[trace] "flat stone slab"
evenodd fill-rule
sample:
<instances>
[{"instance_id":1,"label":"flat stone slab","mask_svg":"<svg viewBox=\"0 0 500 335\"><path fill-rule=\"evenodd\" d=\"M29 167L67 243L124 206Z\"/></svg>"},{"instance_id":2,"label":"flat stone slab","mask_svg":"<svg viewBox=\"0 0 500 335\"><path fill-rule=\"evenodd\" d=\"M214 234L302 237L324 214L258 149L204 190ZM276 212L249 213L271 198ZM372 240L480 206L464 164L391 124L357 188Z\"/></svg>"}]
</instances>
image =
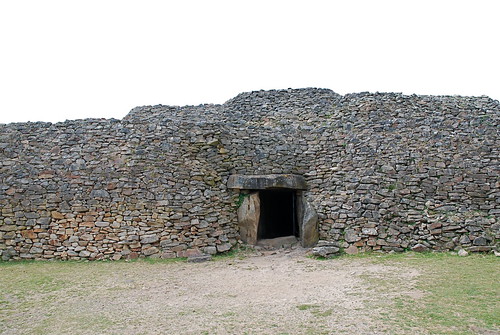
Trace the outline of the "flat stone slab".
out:
<instances>
[{"instance_id":1,"label":"flat stone slab","mask_svg":"<svg viewBox=\"0 0 500 335\"><path fill-rule=\"evenodd\" d=\"M307 188L306 180L303 176L291 174L273 174L269 175L231 175L228 180L227 187L231 189L263 190L266 189L280 188L302 190L306 190Z\"/></svg>"},{"instance_id":2,"label":"flat stone slab","mask_svg":"<svg viewBox=\"0 0 500 335\"><path fill-rule=\"evenodd\" d=\"M329 258L335 256L340 253L340 248L333 246L319 246L321 247L316 247L311 249L311 251L312 255L322 257Z\"/></svg>"},{"instance_id":3,"label":"flat stone slab","mask_svg":"<svg viewBox=\"0 0 500 335\"><path fill-rule=\"evenodd\" d=\"M283 236L285 237L280 237L269 239L262 239L258 241L257 245L263 247L279 248L286 247L290 247L295 244L299 242L297 238L294 236Z\"/></svg>"},{"instance_id":4,"label":"flat stone slab","mask_svg":"<svg viewBox=\"0 0 500 335\"><path fill-rule=\"evenodd\" d=\"M203 262L210 261L212 260L212 256L208 254L201 254L203 255L199 255L191 256L187 258L187 262L194 263L199 263Z\"/></svg>"}]
</instances>

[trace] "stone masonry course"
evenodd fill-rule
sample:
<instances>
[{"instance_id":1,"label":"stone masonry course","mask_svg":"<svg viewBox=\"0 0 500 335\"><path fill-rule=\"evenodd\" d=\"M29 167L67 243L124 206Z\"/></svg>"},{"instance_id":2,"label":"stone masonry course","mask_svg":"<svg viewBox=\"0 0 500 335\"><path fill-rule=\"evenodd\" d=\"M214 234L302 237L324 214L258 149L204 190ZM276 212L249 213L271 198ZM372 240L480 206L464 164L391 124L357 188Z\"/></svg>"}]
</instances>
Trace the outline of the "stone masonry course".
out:
<instances>
[{"instance_id":1,"label":"stone masonry course","mask_svg":"<svg viewBox=\"0 0 500 335\"><path fill-rule=\"evenodd\" d=\"M184 257L228 251L240 242L237 213L240 193L226 186L232 175L302 175L307 185L302 195L317 213L320 244L334 249L363 251L450 250L488 251L498 248L500 235L500 103L487 97L435 96L406 95L395 93L358 93L341 96L328 89L307 88L243 93L221 105L212 104L177 107L159 105L134 108L124 119L90 119L51 123L36 122L0 124L0 255L1 259L113 259L145 257Z\"/></svg>"}]
</instances>

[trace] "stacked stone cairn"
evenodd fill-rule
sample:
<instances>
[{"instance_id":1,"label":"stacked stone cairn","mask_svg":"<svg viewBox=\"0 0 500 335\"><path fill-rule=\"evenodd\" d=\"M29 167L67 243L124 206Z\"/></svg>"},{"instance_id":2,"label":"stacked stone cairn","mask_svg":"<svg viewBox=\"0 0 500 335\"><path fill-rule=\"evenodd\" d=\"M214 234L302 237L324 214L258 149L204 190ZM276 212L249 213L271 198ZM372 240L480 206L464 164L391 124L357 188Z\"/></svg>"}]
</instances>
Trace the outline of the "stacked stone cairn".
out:
<instances>
[{"instance_id":1,"label":"stacked stone cairn","mask_svg":"<svg viewBox=\"0 0 500 335\"><path fill-rule=\"evenodd\" d=\"M123 120L90 119L51 123L36 122L0 124L0 256L3 260L32 259L131 259L141 257L185 257L226 252L239 243L239 233L236 212L239 193L226 187L229 175L296 174L305 176L308 186L306 197L318 212L320 241L315 252L325 257L340 252L427 250L431 251L460 250L488 252L498 248L500 235L500 103L487 97L431 96L404 95L395 93L359 93L342 96L326 89L309 88L242 93L224 104L175 107L159 105L134 108Z\"/></svg>"}]
</instances>

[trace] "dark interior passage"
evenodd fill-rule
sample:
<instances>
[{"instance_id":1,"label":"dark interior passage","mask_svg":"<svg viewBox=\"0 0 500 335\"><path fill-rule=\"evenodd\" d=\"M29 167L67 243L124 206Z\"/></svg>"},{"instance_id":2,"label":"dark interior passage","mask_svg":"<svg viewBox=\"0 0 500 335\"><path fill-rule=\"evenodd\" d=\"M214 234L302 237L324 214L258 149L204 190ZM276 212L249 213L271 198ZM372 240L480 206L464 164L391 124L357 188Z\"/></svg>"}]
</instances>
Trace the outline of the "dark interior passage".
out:
<instances>
[{"instance_id":1,"label":"dark interior passage","mask_svg":"<svg viewBox=\"0 0 500 335\"><path fill-rule=\"evenodd\" d=\"M279 190L263 190L259 192L260 202L260 217L258 229L258 239L266 239L294 235L299 238L298 224L296 218L295 190Z\"/></svg>"}]
</instances>

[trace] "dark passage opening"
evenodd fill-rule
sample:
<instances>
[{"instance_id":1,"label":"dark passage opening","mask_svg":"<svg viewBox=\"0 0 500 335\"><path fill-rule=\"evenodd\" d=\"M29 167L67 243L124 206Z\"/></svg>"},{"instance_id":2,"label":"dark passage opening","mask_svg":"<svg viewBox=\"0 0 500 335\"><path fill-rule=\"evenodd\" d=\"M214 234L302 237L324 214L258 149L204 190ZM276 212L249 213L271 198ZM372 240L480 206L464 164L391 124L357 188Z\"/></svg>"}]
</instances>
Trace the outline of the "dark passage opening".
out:
<instances>
[{"instance_id":1,"label":"dark passage opening","mask_svg":"<svg viewBox=\"0 0 500 335\"><path fill-rule=\"evenodd\" d=\"M258 239L267 239L285 236L289 236L293 235L299 237L298 223L296 217L295 191L286 189L284 190L280 189L278 190L263 190L259 191L260 203L260 217L257 235Z\"/></svg>"}]
</instances>

